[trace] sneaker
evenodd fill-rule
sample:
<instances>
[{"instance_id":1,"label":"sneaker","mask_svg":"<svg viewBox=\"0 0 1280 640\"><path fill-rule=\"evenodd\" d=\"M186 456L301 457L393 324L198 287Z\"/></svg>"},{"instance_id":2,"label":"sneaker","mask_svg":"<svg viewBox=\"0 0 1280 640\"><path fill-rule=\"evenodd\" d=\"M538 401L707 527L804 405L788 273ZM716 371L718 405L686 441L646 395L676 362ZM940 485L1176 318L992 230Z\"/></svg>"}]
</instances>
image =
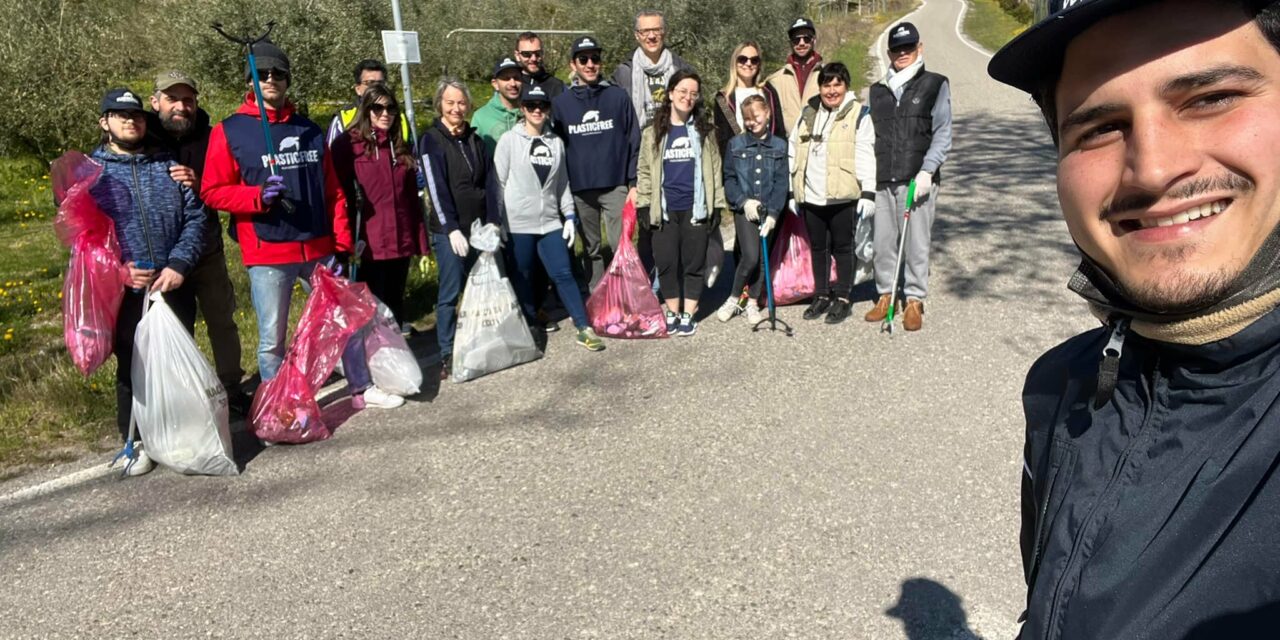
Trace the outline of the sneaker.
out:
<instances>
[{"instance_id":1,"label":"sneaker","mask_svg":"<svg viewBox=\"0 0 1280 640\"><path fill-rule=\"evenodd\" d=\"M555 320L551 319L545 310L539 310L536 314L535 319L537 323L541 325L544 333L554 333L560 331L560 326Z\"/></svg>"},{"instance_id":2,"label":"sneaker","mask_svg":"<svg viewBox=\"0 0 1280 640\"><path fill-rule=\"evenodd\" d=\"M577 343L590 351L601 351L605 349L605 345L602 339L595 333L591 327L585 327L578 330L576 340Z\"/></svg>"},{"instance_id":3,"label":"sneaker","mask_svg":"<svg viewBox=\"0 0 1280 640\"><path fill-rule=\"evenodd\" d=\"M412 324L405 322L400 325L401 336L408 337L412 335L414 330Z\"/></svg>"},{"instance_id":4,"label":"sneaker","mask_svg":"<svg viewBox=\"0 0 1280 640\"><path fill-rule=\"evenodd\" d=\"M831 299L826 296L816 296L802 315L803 319L808 320L813 320L823 316L831 304Z\"/></svg>"},{"instance_id":5,"label":"sneaker","mask_svg":"<svg viewBox=\"0 0 1280 640\"><path fill-rule=\"evenodd\" d=\"M824 323L832 325L841 323L849 317L851 313L851 302L843 298L838 298L831 303Z\"/></svg>"},{"instance_id":6,"label":"sneaker","mask_svg":"<svg viewBox=\"0 0 1280 640\"><path fill-rule=\"evenodd\" d=\"M366 389L361 393L353 396L353 407L360 409L367 407L383 409L393 409L402 406L405 402L403 397L384 391L375 386ZM358 400L361 406L356 406Z\"/></svg>"},{"instance_id":7,"label":"sneaker","mask_svg":"<svg viewBox=\"0 0 1280 640\"><path fill-rule=\"evenodd\" d=\"M742 308L739 303L739 299L731 297L725 301L716 314L719 321L726 322L742 312Z\"/></svg>"},{"instance_id":8,"label":"sneaker","mask_svg":"<svg viewBox=\"0 0 1280 640\"><path fill-rule=\"evenodd\" d=\"M110 469L118 471L123 471L123 475L130 477L135 477L143 475L150 472L154 469L155 464L144 450L141 445L135 445L133 452L135 457L131 460L123 456L121 456L111 462Z\"/></svg>"},{"instance_id":9,"label":"sneaker","mask_svg":"<svg viewBox=\"0 0 1280 640\"><path fill-rule=\"evenodd\" d=\"M746 318L749 324L753 326L762 321L763 318L757 302L753 299L749 299L746 304L745 311Z\"/></svg>"},{"instance_id":10,"label":"sneaker","mask_svg":"<svg viewBox=\"0 0 1280 640\"><path fill-rule=\"evenodd\" d=\"M679 316L673 312L664 310L664 315L666 323L667 334L674 334L679 326Z\"/></svg>"},{"instance_id":11,"label":"sneaker","mask_svg":"<svg viewBox=\"0 0 1280 640\"><path fill-rule=\"evenodd\" d=\"M696 332L697 324L689 313L681 313L679 323L676 334L679 336L686 337L693 336Z\"/></svg>"}]
</instances>

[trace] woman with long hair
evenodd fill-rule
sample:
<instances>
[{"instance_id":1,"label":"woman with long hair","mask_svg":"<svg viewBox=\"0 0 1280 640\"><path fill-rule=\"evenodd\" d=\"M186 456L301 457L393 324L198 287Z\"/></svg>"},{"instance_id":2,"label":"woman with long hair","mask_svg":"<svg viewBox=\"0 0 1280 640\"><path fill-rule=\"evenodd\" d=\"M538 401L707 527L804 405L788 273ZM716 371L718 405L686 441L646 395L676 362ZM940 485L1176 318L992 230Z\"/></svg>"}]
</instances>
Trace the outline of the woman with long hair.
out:
<instances>
[{"instance_id":1,"label":"woman with long hair","mask_svg":"<svg viewBox=\"0 0 1280 640\"><path fill-rule=\"evenodd\" d=\"M398 324L405 323L404 296L412 257L429 254L429 249L416 180L416 164L410 142L404 139L399 123L400 107L394 94L383 85L374 85L367 88L359 102L354 120L334 142L331 148L334 167L345 193L356 242L354 258L358 261L357 278L368 285L371 292L391 310Z\"/></svg>"},{"instance_id":2,"label":"woman with long hair","mask_svg":"<svg viewBox=\"0 0 1280 640\"><path fill-rule=\"evenodd\" d=\"M768 131L772 135L785 139L786 135L779 99L774 89L764 82L764 76L760 73L763 62L762 48L754 41L746 41L736 46L730 58L726 84L716 94L712 108L719 151L723 157L729 141L734 137L747 131L741 107L744 100L753 95L760 95L766 102L766 108L773 114Z\"/></svg>"},{"instance_id":3,"label":"woman with long hair","mask_svg":"<svg viewBox=\"0 0 1280 640\"><path fill-rule=\"evenodd\" d=\"M637 212L639 222L652 230L652 245L662 296L665 300L668 331L681 336L692 336L696 331L695 315L703 288L708 235L726 205L722 186L721 157L712 134L712 126L706 122L701 99L701 79L695 72L677 71L668 82L667 89L653 121L643 130L637 173Z\"/></svg>"}]
</instances>

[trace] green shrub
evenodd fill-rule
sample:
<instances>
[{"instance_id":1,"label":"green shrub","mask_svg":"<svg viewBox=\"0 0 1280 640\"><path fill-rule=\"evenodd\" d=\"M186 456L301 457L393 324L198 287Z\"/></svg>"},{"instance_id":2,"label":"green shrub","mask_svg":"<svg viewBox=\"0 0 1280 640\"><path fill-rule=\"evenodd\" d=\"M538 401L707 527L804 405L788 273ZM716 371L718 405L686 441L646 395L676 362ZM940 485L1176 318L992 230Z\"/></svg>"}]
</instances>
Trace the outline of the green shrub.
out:
<instances>
[{"instance_id":1,"label":"green shrub","mask_svg":"<svg viewBox=\"0 0 1280 640\"><path fill-rule=\"evenodd\" d=\"M1007 13L1021 23L1025 25L1030 24L1034 17L1034 12L1030 5L1023 0L999 0L1000 7Z\"/></svg>"}]
</instances>

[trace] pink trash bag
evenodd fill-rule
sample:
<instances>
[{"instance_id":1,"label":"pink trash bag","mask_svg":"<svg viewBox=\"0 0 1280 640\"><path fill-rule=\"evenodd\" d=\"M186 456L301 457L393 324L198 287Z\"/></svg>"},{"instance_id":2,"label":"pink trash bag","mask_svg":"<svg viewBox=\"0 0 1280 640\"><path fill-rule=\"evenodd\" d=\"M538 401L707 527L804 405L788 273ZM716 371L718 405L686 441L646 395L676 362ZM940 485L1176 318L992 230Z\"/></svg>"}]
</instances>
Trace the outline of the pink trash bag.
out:
<instances>
[{"instance_id":1,"label":"pink trash bag","mask_svg":"<svg viewBox=\"0 0 1280 640\"><path fill-rule=\"evenodd\" d=\"M814 296L815 290L810 238L805 224L799 216L784 212L781 228L772 244L769 258L772 271L771 277L775 306L781 306L797 303ZM834 282L836 278L835 260L831 259L830 281ZM768 304L766 292L761 299L761 307Z\"/></svg>"},{"instance_id":2,"label":"pink trash bag","mask_svg":"<svg viewBox=\"0 0 1280 640\"><path fill-rule=\"evenodd\" d=\"M79 152L72 151L65 154L53 163L51 174L55 198L59 204L54 224L57 237L72 251L63 287L64 341L75 365L87 377L111 357L115 327L128 279L128 271L120 263L120 252L112 221L100 208L88 191L102 173L102 167Z\"/></svg>"},{"instance_id":3,"label":"pink trash bag","mask_svg":"<svg viewBox=\"0 0 1280 640\"><path fill-rule=\"evenodd\" d=\"M315 394L334 369L350 337L372 320L376 310L376 303L366 284L350 282L334 275L325 266L316 266L311 279L312 291L304 307L295 335L276 376L262 385L255 396L250 413L250 423L256 436L263 441L298 444L328 439L332 434L322 420Z\"/></svg>"},{"instance_id":4,"label":"pink trash bag","mask_svg":"<svg viewBox=\"0 0 1280 640\"><path fill-rule=\"evenodd\" d=\"M650 281L641 262L636 249L630 240L636 228L636 209L629 201L623 209L622 220L621 241L606 272L597 284L586 302L586 309L592 328L602 337L629 339L668 338L664 316L660 303L652 290Z\"/></svg>"}]
</instances>

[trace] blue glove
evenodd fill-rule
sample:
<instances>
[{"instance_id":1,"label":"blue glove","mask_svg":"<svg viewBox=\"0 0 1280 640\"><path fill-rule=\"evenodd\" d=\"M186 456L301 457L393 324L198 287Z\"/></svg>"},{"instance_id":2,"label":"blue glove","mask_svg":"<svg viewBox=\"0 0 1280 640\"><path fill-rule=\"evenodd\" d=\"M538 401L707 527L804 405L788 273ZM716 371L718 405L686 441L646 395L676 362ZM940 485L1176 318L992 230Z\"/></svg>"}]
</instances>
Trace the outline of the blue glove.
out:
<instances>
[{"instance_id":1,"label":"blue glove","mask_svg":"<svg viewBox=\"0 0 1280 640\"><path fill-rule=\"evenodd\" d=\"M281 199L287 190L283 176L273 175L267 178L262 188L261 197L262 203L268 207L273 205Z\"/></svg>"}]
</instances>

